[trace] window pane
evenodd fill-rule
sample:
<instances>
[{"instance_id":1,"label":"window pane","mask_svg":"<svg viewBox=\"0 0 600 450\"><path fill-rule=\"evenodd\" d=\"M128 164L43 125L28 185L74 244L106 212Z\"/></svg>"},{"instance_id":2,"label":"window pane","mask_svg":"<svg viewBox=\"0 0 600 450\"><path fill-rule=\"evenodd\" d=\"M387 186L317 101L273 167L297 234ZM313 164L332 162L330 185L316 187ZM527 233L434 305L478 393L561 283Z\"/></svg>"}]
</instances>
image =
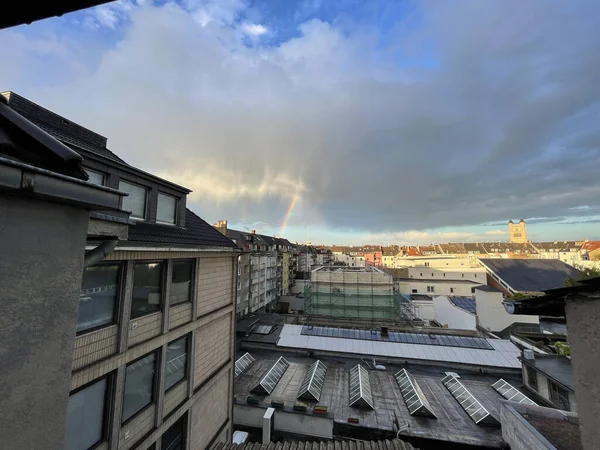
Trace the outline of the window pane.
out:
<instances>
[{"instance_id":1,"label":"window pane","mask_svg":"<svg viewBox=\"0 0 600 450\"><path fill-rule=\"evenodd\" d=\"M65 450L86 450L102 440L103 436L104 422L104 414L107 382L106 378L70 396L68 405L65 442Z\"/></svg>"},{"instance_id":2,"label":"window pane","mask_svg":"<svg viewBox=\"0 0 600 450\"><path fill-rule=\"evenodd\" d=\"M185 422L187 415L185 414L168 429L165 432L162 437L161 448L163 450L184 450Z\"/></svg>"},{"instance_id":3,"label":"window pane","mask_svg":"<svg viewBox=\"0 0 600 450\"><path fill-rule=\"evenodd\" d=\"M88 176L88 182L98 185L104 185L104 174L87 169L84 169Z\"/></svg>"},{"instance_id":4,"label":"window pane","mask_svg":"<svg viewBox=\"0 0 600 450\"><path fill-rule=\"evenodd\" d=\"M125 421L134 415L148 405L153 402L155 362L155 354L153 353L127 366L126 372L122 421Z\"/></svg>"},{"instance_id":5,"label":"window pane","mask_svg":"<svg viewBox=\"0 0 600 450\"><path fill-rule=\"evenodd\" d=\"M134 265L134 281L131 311L131 317L133 318L153 312L159 311L161 307L161 285L162 263L140 263Z\"/></svg>"},{"instance_id":6,"label":"window pane","mask_svg":"<svg viewBox=\"0 0 600 450\"><path fill-rule=\"evenodd\" d=\"M83 275L82 284L80 295L77 328L77 332L108 324L113 323L118 291L119 264L111 265L97 265L86 268Z\"/></svg>"},{"instance_id":7,"label":"window pane","mask_svg":"<svg viewBox=\"0 0 600 450\"><path fill-rule=\"evenodd\" d=\"M194 260L187 260L185 261L174 261L173 264L171 285L170 294L170 303L171 305L183 302L191 301L192 284L194 264Z\"/></svg>"},{"instance_id":8,"label":"window pane","mask_svg":"<svg viewBox=\"0 0 600 450\"><path fill-rule=\"evenodd\" d=\"M162 222L174 224L175 222L176 202L176 198L171 196L159 193L158 195L157 212L157 216L156 220L159 222Z\"/></svg>"},{"instance_id":9,"label":"window pane","mask_svg":"<svg viewBox=\"0 0 600 450\"><path fill-rule=\"evenodd\" d=\"M128 193L129 195L123 198L122 205L122 209L125 210L131 211L131 217L143 219L145 216L146 194L146 189L120 180L119 185L119 191Z\"/></svg>"},{"instance_id":10,"label":"window pane","mask_svg":"<svg viewBox=\"0 0 600 450\"><path fill-rule=\"evenodd\" d=\"M165 390L166 390L185 378L186 374L187 347L187 337L168 344L167 350L166 369Z\"/></svg>"}]
</instances>

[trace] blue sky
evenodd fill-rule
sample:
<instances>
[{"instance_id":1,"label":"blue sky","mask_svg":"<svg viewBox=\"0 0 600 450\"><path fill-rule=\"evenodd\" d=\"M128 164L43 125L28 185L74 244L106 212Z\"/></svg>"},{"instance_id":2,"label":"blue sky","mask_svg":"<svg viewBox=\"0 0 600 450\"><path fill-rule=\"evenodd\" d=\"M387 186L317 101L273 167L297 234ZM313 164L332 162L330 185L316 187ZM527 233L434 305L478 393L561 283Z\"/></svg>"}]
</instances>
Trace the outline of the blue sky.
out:
<instances>
[{"instance_id":1,"label":"blue sky","mask_svg":"<svg viewBox=\"0 0 600 450\"><path fill-rule=\"evenodd\" d=\"M294 1L196 0L172 1L126 0L0 32L6 65L0 74L0 88L13 90L107 137L109 147L129 163L193 189L188 205L211 223L224 218L237 228L279 235L290 201L298 199L283 235L304 242L309 227L312 242L350 244L371 243L428 244L432 242L507 240L507 220L527 219L530 238L538 240L600 239L599 118L600 114L600 53L597 48L600 7L596 2L437 0L407 1L310 0Z\"/></svg>"}]
</instances>

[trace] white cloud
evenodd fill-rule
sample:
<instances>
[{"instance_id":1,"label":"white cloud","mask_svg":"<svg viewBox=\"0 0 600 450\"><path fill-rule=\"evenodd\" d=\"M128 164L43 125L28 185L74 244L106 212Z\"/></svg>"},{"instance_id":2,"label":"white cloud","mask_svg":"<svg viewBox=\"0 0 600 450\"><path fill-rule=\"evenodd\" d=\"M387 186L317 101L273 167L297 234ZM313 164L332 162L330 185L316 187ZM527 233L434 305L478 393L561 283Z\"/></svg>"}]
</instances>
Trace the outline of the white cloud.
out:
<instances>
[{"instance_id":1,"label":"white cloud","mask_svg":"<svg viewBox=\"0 0 600 450\"><path fill-rule=\"evenodd\" d=\"M247 23L242 25L242 31L246 34L253 37L258 37L267 33L268 29L263 25L259 24L249 24Z\"/></svg>"},{"instance_id":2,"label":"white cloud","mask_svg":"<svg viewBox=\"0 0 600 450\"><path fill-rule=\"evenodd\" d=\"M507 231L498 229L494 230L492 230L485 232L485 235L490 236L501 236L507 234Z\"/></svg>"}]
</instances>

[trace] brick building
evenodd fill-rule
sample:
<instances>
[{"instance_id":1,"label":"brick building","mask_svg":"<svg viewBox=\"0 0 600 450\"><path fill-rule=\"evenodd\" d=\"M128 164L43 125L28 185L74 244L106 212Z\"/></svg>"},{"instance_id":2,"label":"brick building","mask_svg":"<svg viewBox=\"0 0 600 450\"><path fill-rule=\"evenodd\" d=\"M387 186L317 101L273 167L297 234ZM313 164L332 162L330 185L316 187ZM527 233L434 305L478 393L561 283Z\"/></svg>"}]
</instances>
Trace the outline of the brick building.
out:
<instances>
[{"instance_id":1,"label":"brick building","mask_svg":"<svg viewBox=\"0 0 600 450\"><path fill-rule=\"evenodd\" d=\"M127 228L128 240L115 239L112 247L86 260L81 285L77 322L71 323L74 342L70 388L65 429L64 445L50 449L84 450L90 448L106 450L183 449L204 450L217 442L230 440L232 431L233 335L235 312L236 266L238 251L235 244L185 207L189 190L130 166L106 148L106 139L11 92L3 94L11 108L83 156L83 166L89 176L89 182L128 193L120 208L131 213L121 224ZM86 248L88 254L104 242L88 238Z\"/></svg>"}]
</instances>

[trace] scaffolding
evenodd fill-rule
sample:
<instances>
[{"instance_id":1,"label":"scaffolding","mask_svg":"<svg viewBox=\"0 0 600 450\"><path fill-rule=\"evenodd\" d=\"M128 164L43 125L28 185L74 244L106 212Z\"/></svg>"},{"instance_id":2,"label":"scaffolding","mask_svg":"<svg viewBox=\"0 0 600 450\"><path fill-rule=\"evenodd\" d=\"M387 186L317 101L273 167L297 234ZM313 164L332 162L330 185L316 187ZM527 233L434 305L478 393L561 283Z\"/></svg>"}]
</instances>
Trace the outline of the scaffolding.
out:
<instances>
[{"instance_id":1,"label":"scaffolding","mask_svg":"<svg viewBox=\"0 0 600 450\"><path fill-rule=\"evenodd\" d=\"M304 310L306 315L314 315L345 318L367 319L368 320L385 319L408 323L414 318L414 311L411 311L412 304L396 294L393 285L393 278L379 269L372 267L353 267L323 266L312 271L310 281L306 286L304 294L305 300Z\"/></svg>"}]
</instances>

